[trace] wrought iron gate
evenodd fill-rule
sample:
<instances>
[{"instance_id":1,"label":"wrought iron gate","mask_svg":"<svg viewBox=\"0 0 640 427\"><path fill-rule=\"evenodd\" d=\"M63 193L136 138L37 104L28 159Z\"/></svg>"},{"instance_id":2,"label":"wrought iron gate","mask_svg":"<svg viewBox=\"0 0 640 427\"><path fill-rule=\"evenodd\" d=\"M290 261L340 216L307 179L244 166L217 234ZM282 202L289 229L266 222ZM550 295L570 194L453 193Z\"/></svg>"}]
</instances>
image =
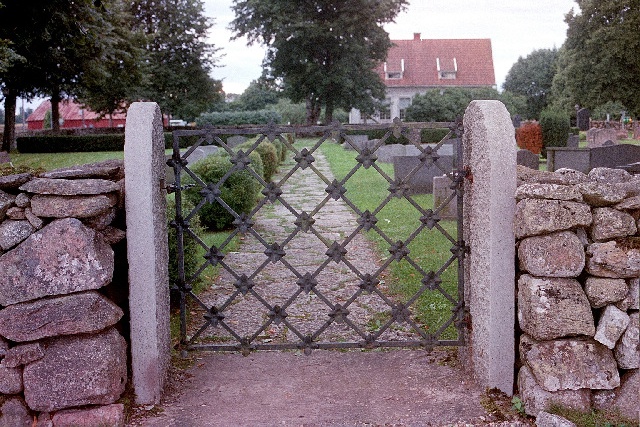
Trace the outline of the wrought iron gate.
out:
<instances>
[{"instance_id":1,"label":"wrought iron gate","mask_svg":"<svg viewBox=\"0 0 640 427\"><path fill-rule=\"evenodd\" d=\"M247 354L253 350L300 349L307 354L313 349L394 347L420 347L429 349L439 345L462 345L465 341L465 321L463 261L467 248L462 238L463 184L466 174L462 162L462 123L401 123L397 118L392 124L295 127L271 125L260 127L183 130L173 132L173 153L167 164L173 168L175 181L168 187L175 197L175 216L170 222L176 242L173 294L179 297L181 350L232 350ZM413 194L411 186L425 168L436 168L450 179L451 196L435 207L428 196ZM396 176L377 159L388 143L402 141L414 152L415 164L405 176ZM243 173L259 185L261 195L255 207L237 213L227 192L238 173ZM274 181L267 183L252 154L266 140L281 146L286 160ZM231 215L232 228L213 242L197 228L198 217L209 205ZM227 164L214 183L206 180L191 159L215 145ZM325 164L323 148L341 143L352 155L337 176ZM375 205L368 209L350 198L349 185L365 186L373 193L364 200ZM433 128L449 129L447 135L436 144L421 144L420 133ZM431 254L429 250L416 251L417 245L425 245L425 240L448 248L447 254ZM416 223L410 234L396 235L391 222ZM380 259L362 259L362 248L371 244L371 238L377 243L373 253ZM185 265L185 250L198 252L199 266ZM377 131L381 138L360 142L354 133ZM407 218L395 218L392 211L396 203L403 203ZM448 221L441 219L444 210L454 205L458 216ZM342 214L328 213L332 225L323 225L323 209L341 209ZM353 218L353 229L336 231L334 224L348 225L345 215ZM236 148L232 136L248 136L248 141ZM238 245L249 248L245 253L233 251ZM305 181L294 185L299 176ZM321 254L313 245L322 247Z\"/></svg>"}]
</instances>

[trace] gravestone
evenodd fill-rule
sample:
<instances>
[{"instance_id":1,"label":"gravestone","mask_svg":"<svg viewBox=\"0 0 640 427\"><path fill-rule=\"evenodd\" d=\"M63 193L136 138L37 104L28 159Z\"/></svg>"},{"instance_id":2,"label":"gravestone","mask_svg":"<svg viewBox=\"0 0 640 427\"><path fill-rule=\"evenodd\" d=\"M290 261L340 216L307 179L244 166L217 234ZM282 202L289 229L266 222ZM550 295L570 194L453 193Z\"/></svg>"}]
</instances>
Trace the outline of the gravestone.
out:
<instances>
[{"instance_id":1,"label":"gravestone","mask_svg":"<svg viewBox=\"0 0 640 427\"><path fill-rule=\"evenodd\" d=\"M585 131L589 130L590 122L590 110L586 108L583 108L577 111L577 126L581 131Z\"/></svg>"},{"instance_id":2,"label":"gravestone","mask_svg":"<svg viewBox=\"0 0 640 427\"><path fill-rule=\"evenodd\" d=\"M0 164L9 163L11 163L10 157L8 153L4 151L0 151Z\"/></svg>"},{"instance_id":3,"label":"gravestone","mask_svg":"<svg viewBox=\"0 0 640 427\"><path fill-rule=\"evenodd\" d=\"M568 139L567 140L567 147L576 148L579 146L579 135L569 135Z\"/></svg>"},{"instance_id":4,"label":"gravestone","mask_svg":"<svg viewBox=\"0 0 640 427\"><path fill-rule=\"evenodd\" d=\"M640 139L640 125L637 121L633 126L633 139L637 139L636 140Z\"/></svg>"},{"instance_id":5,"label":"gravestone","mask_svg":"<svg viewBox=\"0 0 640 427\"><path fill-rule=\"evenodd\" d=\"M598 167L619 168L633 163L640 162L640 146L629 144L618 144L610 146L605 146L591 149L591 157L590 166L592 169Z\"/></svg>"},{"instance_id":6,"label":"gravestone","mask_svg":"<svg viewBox=\"0 0 640 427\"><path fill-rule=\"evenodd\" d=\"M393 158L397 156L402 156L406 155L406 146L401 144L391 144L387 145L383 145L378 148L375 153L378 158L378 162L389 163L393 163Z\"/></svg>"},{"instance_id":7,"label":"gravestone","mask_svg":"<svg viewBox=\"0 0 640 427\"><path fill-rule=\"evenodd\" d=\"M455 191L451 189L452 181L450 177L446 175L436 176L433 179L433 189L434 211L443 205L444 203ZM439 212L438 215L441 219L452 220L457 220L457 200L454 196Z\"/></svg>"},{"instance_id":8,"label":"gravestone","mask_svg":"<svg viewBox=\"0 0 640 427\"><path fill-rule=\"evenodd\" d=\"M517 115L512 116L512 122L515 129L519 128L521 126L521 122L522 120L520 115L519 114L515 114Z\"/></svg>"},{"instance_id":9,"label":"gravestone","mask_svg":"<svg viewBox=\"0 0 640 427\"><path fill-rule=\"evenodd\" d=\"M396 156L393 160L395 181L401 180L409 185L408 190L409 194L429 194L433 192L433 178L452 171L453 165L453 156L440 156L437 163L442 169L430 162L421 162L418 156ZM412 174L414 167L418 169Z\"/></svg>"},{"instance_id":10,"label":"gravestone","mask_svg":"<svg viewBox=\"0 0 640 427\"><path fill-rule=\"evenodd\" d=\"M590 128L586 133L586 139L588 143L592 142L594 138L594 134L600 129L597 128Z\"/></svg>"},{"instance_id":11,"label":"gravestone","mask_svg":"<svg viewBox=\"0 0 640 427\"><path fill-rule=\"evenodd\" d=\"M228 137L226 142L229 147L233 148L247 141L247 138L243 136L239 135L233 135L235 136Z\"/></svg>"},{"instance_id":12,"label":"gravestone","mask_svg":"<svg viewBox=\"0 0 640 427\"><path fill-rule=\"evenodd\" d=\"M612 146L616 144L611 140L608 140L603 143L602 144L603 147L608 146Z\"/></svg>"},{"instance_id":13,"label":"gravestone","mask_svg":"<svg viewBox=\"0 0 640 427\"><path fill-rule=\"evenodd\" d=\"M607 128L603 129L599 129L593 132L593 140L589 141L588 148L594 148L603 146L606 141L610 141L613 143L617 143L617 131L612 128Z\"/></svg>"},{"instance_id":14,"label":"gravestone","mask_svg":"<svg viewBox=\"0 0 640 427\"><path fill-rule=\"evenodd\" d=\"M364 134L364 135L357 134L355 135L347 135L344 144L343 142L343 147L347 150L355 150L354 146L360 151L368 145L368 135ZM351 143L348 142L347 139L351 141Z\"/></svg>"},{"instance_id":15,"label":"gravestone","mask_svg":"<svg viewBox=\"0 0 640 427\"><path fill-rule=\"evenodd\" d=\"M539 155L532 152L526 149L519 149L517 152L517 164L533 169L538 170L539 168Z\"/></svg>"}]
</instances>

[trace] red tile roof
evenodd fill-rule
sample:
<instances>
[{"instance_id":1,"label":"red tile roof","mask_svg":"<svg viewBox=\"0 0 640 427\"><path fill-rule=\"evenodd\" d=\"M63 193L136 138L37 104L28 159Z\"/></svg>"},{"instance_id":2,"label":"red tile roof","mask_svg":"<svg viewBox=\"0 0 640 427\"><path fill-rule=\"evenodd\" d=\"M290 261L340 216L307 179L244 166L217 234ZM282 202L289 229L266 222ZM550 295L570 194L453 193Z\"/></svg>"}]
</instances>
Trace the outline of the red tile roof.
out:
<instances>
[{"instance_id":1,"label":"red tile roof","mask_svg":"<svg viewBox=\"0 0 640 427\"><path fill-rule=\"evenodd\" d=\"M412 40L392 40L394 46L389 50L386 63L387 72L400 72L404 62L404 71L400 79L387 79L384 70L384 63L378 67L378 73L388 87L402 87L411 86L428 87L451 86L496 86L495 77L490 39L421 39L417 32ZM456 72L455 79L447 79L439 78L438 68L438 61L442 71Z\"/></svg>"},{"instance_id":2,"label":"red tile roof","mask_svg":"<svg viewBox=\"0 0 640 427\"><path fill-rule=\"evenodd\" d=\"M81 105L72 100L67 100L62 101L59 105L60 117L64 120L82 120ZM52 108L49 100L45 100L36 108L34 112L29 115L26 122L35 121L40 121L44 120L46 112ZM84 121L96 121L100 119L100 115L86 108L84 110ZM125 119L127 114L122 113L114 113L112 116L112 120ZM108 120L108 115L105 119Z\"/></svg>"}]
</instances>

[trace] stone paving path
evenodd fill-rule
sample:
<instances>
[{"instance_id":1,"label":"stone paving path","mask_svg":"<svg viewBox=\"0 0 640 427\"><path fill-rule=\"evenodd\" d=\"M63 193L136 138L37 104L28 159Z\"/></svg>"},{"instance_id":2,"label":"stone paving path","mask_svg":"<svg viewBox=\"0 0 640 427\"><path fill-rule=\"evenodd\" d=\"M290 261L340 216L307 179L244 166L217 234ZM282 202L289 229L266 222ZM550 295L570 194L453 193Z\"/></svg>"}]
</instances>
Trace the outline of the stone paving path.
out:
<instances>
[{"instance_id":1,"label":"stone paving path","mask_svg":"<svg viewBox=\"0 0 640 427\"><path fill-rule=\"evenodd\" d=\"M297 214L315 212L319 204L325 203L313 216L315 233L302 231L295 226L296 216L281 202L265 205L256 215L254 229L270 244L288 242L282 248L286 253L280 261L270 262L265 254L265 245L250 233L246 234L238 252L229 254L224 261L234 271L223 270L211 288L199 296L207 306L229 304L224 311L224 320L240 337L251 336L269 320L269 310L263 303L283 308L287 316L279 322L275 321L259 334L257 343L271 343L300 342L302 337L315 332L330 323L314 341L336 342L361 341L379 325L381 320L389 317L391 300L385 301L379 294L363 292L359 287L365 274L375 275L379 268L378 256L369 241L359 232L345 246L347 263L333 261L326 254L335 242L342 244L358 227L356 214L343 202L329 198L324 190L328 185L310 168L295 172L282 187L282 197ZM380 337L387 340L420 338L408 328L395 325ZM210 328L202 336L203 341L225 342L233 338L222 327ZM347 319L360 329L360 334L344 322L330 322L333 310L338 304L348 311ZM316 152L314 166L331 182L334 178L323 155ZM242 275L252 279L252 292L238 296L235 284ZM313 292L305 292L298 283L307 275L318 281L314 288L321 296ZM293 165L285 165L282 169L288 171ZM232 303L228 302L230 296L235 296ZM380 291L386 291L383 283Z\"/></svg>"}]
</instances>

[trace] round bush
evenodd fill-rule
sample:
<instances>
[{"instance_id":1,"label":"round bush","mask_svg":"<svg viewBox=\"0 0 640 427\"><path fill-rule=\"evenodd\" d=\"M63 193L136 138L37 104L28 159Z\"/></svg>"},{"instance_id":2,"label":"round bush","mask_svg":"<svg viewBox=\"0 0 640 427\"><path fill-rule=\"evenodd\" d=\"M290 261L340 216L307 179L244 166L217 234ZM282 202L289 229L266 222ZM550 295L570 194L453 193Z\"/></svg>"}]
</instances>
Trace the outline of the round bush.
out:
<instances>
[{"instance_id":1,"label":"round bush","mask_svg":"<svg viewBox=\"0 0 640 427\"><path fill-rule=\"evenodd\" d=\"M263 141L256 148L252 153L257 152L261 158L264 169L263 176L266 182L270 182L273 176L277 171L279 163L276 147L271 142ZM238 148L248 152L252 147L253 143L246 142L238 146Z\"/></svg>"},{"instance_id":2,"label":"round bush","mask_svg":"<svg viewBox=\"0 0 640 427\"><path fill-rule=\"evenodd\" d=\"M232 173L225 181L220 188L221 193L220 197L226 204L238 214L247 214L255 207L261 186L258 180L253 176L249 170L245 169ZM207 184L213 186L234 167L230 160L229 155L211 155L195 163L190 169ZM199 211L199 217L202 225L211 230L221 230L231 228L235 217L214 199L211 203L207 202ZM185 191L187 200L196 206L204 197L200 185ZM256 153L250 153L251 166L257 174L263 174L263 167L261 157Z\"/></svg>"}]
</instances>

